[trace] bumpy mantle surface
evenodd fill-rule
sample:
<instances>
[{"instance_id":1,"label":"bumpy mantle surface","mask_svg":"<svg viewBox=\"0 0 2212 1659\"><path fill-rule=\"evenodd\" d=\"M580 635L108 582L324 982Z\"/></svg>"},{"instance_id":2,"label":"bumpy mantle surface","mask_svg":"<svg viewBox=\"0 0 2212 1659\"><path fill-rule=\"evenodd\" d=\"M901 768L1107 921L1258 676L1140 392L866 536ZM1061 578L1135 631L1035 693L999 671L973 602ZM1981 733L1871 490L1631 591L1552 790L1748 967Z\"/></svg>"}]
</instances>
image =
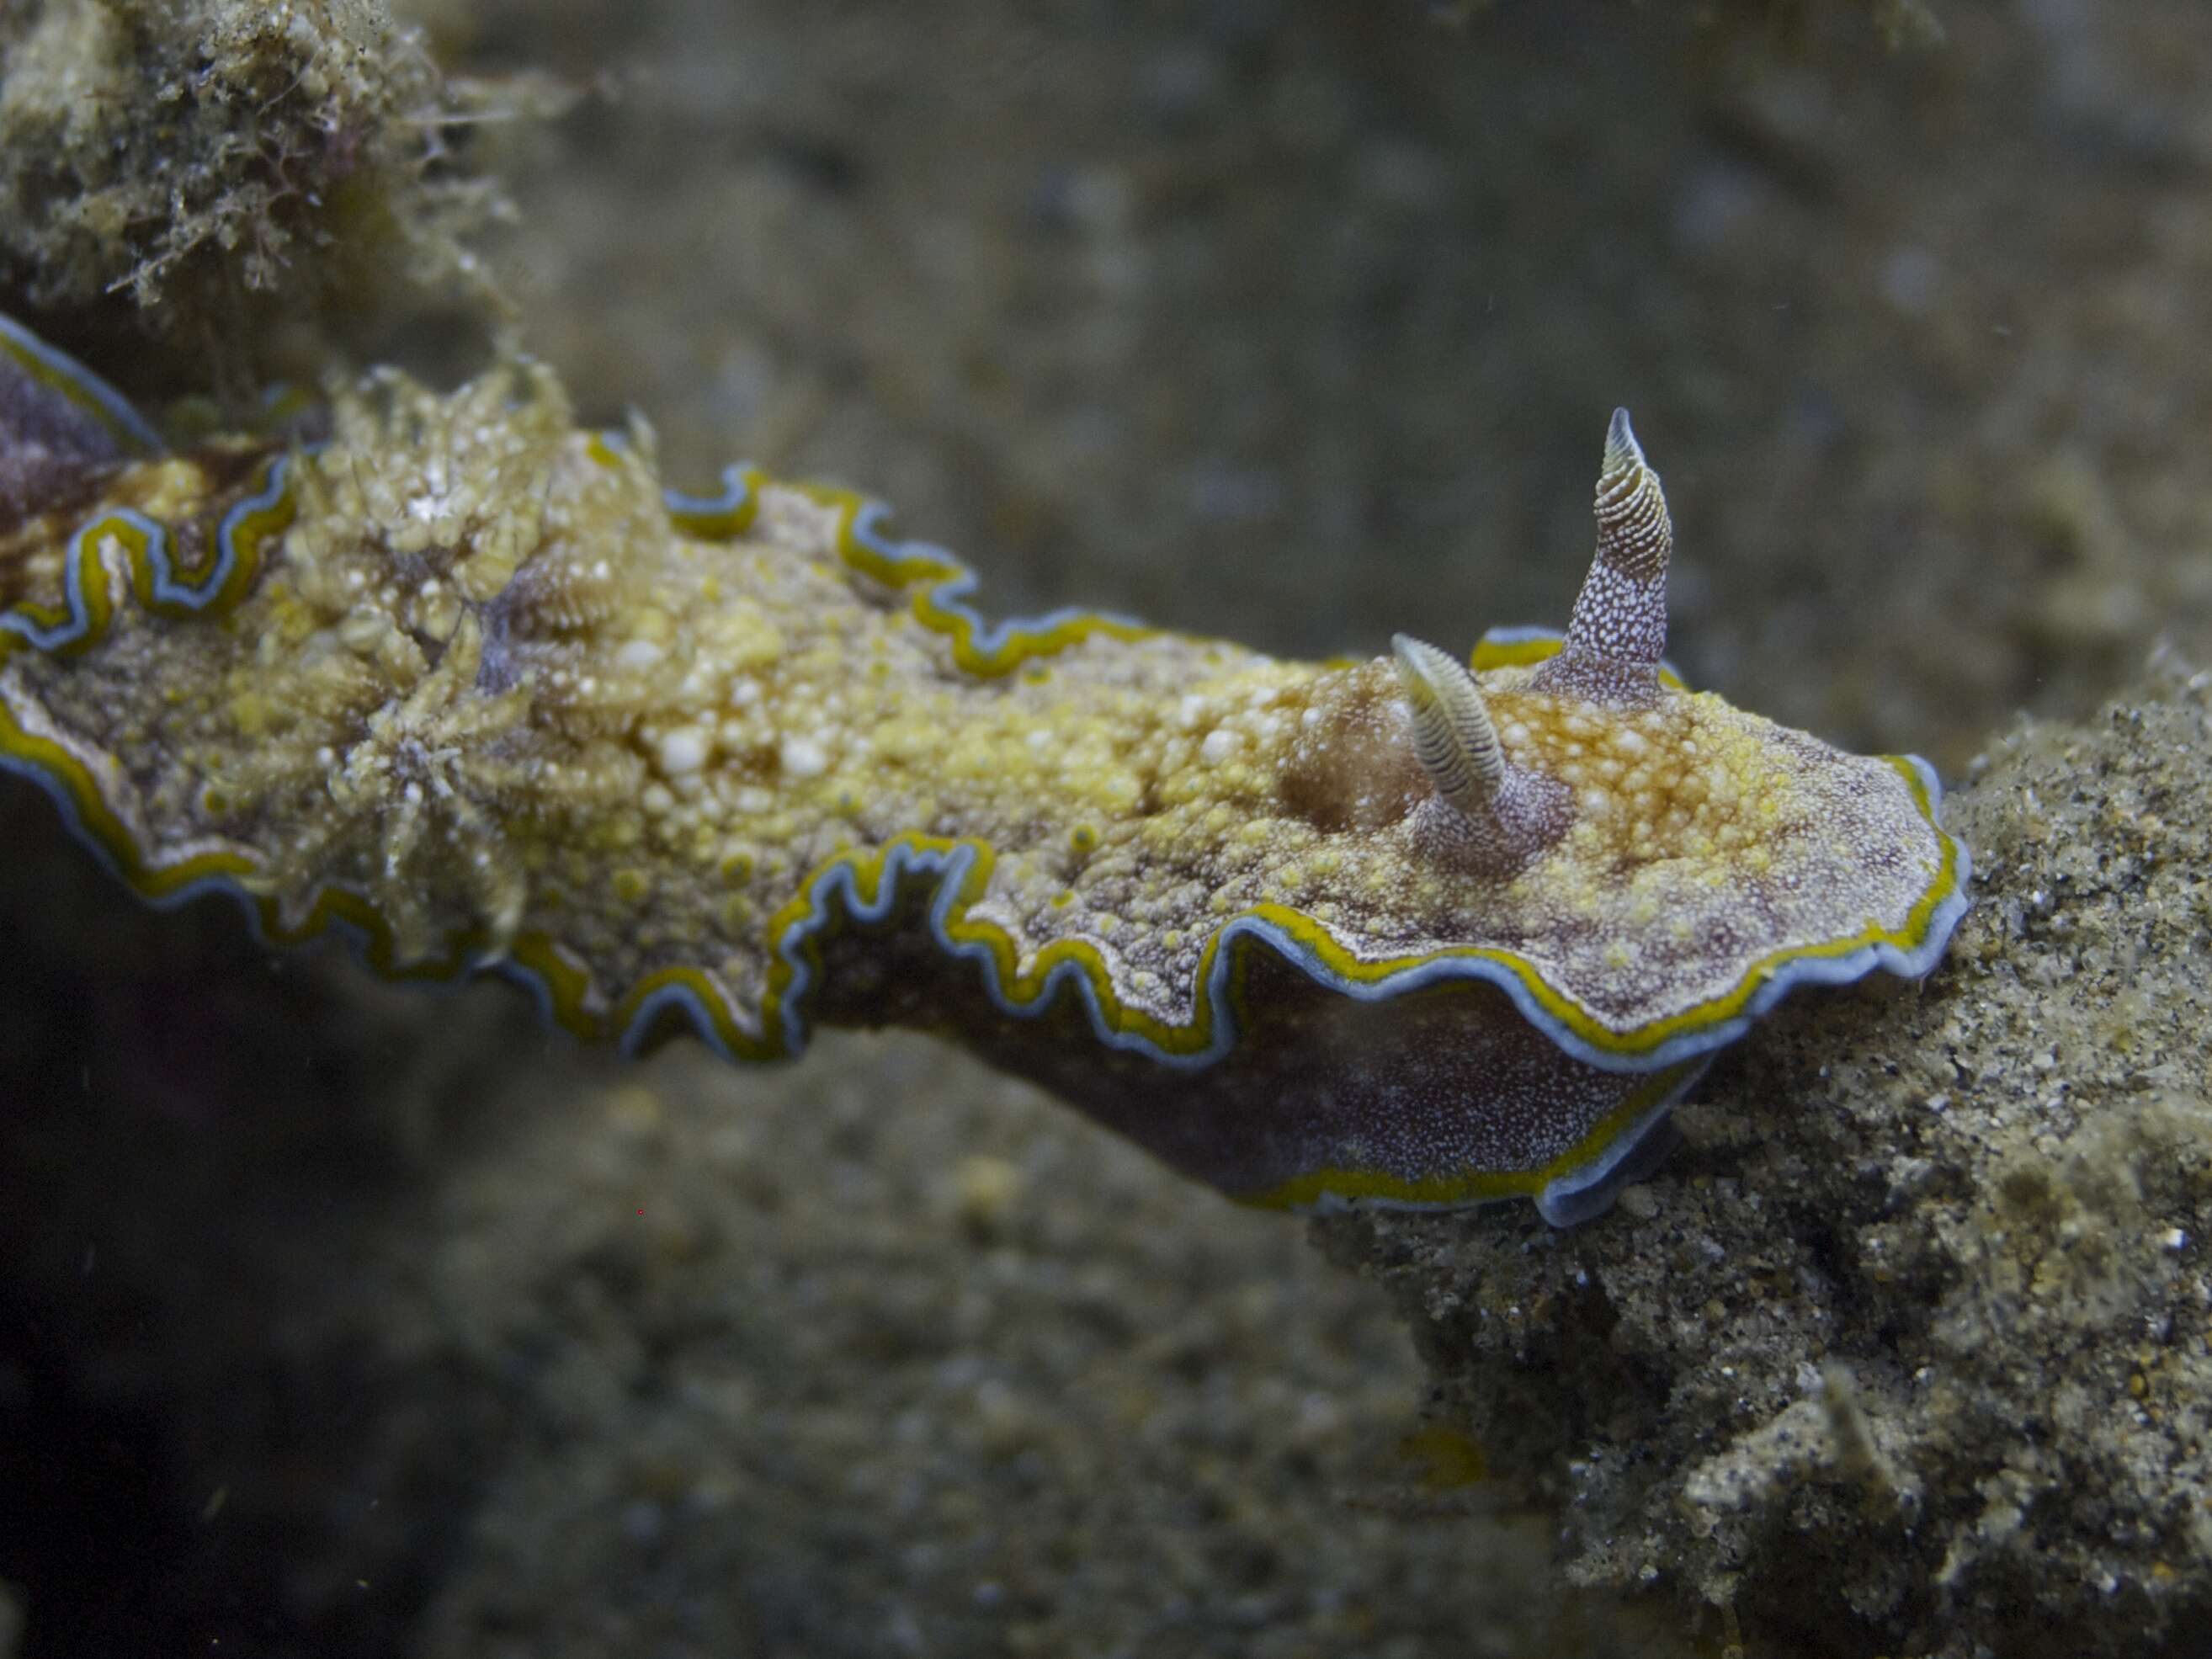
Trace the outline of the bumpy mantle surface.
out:
<instances>
[{"instance_id":1,"label":"bumpy mantle surface","mask_svg":"<svg viewBox=\"0 0 2212 1659\"><path fill-rule=\"evenodd\" d=\"M973 575L941 550L889 538L879 507L734 468L714 498L664 491L648 434L580 431L550 370L517 362L447 398L381 372L333 398L325 440L242 435L176 453L113 392L11 325L4 335L5 502L0 529L0 761L37 779L125 880L161 902L217 887L244 894L274 940L342 930L381 971L434 979L489 968L518 979L570 1031L641 1047L686 1026L742 1060L795 1055L812 1020L940 1030L1064 1094L1183 1170L1252 1202L1455 1204L1527 1193L1559 1222L1601 1208L1711 1054L1795 984L1931 967L1964 906L1965 854L1936 825L1934 778L1911 757L1858 758L1683 688L1661 664L1671 531L1660 486L1621 414L1608 434L1596 501L1598 553L1566 636L1493 633L1472 660L1401 637L1394 659L1324 666L1078 611L994 626L968 604Z\"/></svg>"}]
</instances>

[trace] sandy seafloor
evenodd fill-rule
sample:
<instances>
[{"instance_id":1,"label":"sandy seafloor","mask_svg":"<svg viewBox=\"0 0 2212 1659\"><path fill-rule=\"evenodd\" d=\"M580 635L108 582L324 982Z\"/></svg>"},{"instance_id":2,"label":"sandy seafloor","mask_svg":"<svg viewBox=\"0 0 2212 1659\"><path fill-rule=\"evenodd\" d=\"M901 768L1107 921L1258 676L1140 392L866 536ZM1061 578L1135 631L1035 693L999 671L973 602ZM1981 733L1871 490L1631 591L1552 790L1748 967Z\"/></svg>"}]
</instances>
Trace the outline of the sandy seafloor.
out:
<instances>
[{"instance_id":1,"label":"sandy seafloor","mask_svg":"<svg viewBox=\"0 0 2212 1659\"><path fill-rule=\"evenodd\" d=\"M1692 680L1856 747L1918 750L1955 773L2016 710L2083 714L2165 633L2189 651L2212 642L2212 14L2191 0L1944 3L1948 45L1895 57L1850 26L1792 47L1609 4L1508 5L1452 33L1413 5L449 4L420 12L454 69L537 67L598 90L564 122L492 141L524 218L500 251L531 346L560 368L587 414L648 413L672 477L702 486L734 454L869 488L978 566L1001 610L1086 600L1285 651L1373 650L1408 624L1453 642L1494 623L1563 620L1587 553L1589 490L1607 413L1629 404L1676 513L1674 657ZM546 1039L501 989L435 1001L368 985L324 957L264 965L226 913L145 918L58 842L39 798L0 790L1 1002L0 1558L27 1655L1425 1655L1717 1652L1717 1626L1676 1649L1670 1613L1578 1601L1546 1578L1547 1522L1501 1512L1420 1427L1422 1374L1379 1291L1326 1267L1293 1221L1237 1212L985 1068L916 1038L827 1036L799 1068L738 1074L690 1049L629 1068Z\"/></svg>"}]
</instances>

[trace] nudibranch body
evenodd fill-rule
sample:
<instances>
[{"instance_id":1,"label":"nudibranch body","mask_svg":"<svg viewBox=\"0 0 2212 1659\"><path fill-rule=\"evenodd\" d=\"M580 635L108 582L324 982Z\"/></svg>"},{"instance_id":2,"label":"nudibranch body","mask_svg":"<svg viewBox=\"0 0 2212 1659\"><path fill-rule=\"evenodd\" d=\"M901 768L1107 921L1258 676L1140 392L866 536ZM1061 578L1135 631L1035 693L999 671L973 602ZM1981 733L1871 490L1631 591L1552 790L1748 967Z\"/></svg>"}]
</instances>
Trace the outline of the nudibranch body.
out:
<instances>
[{"instance_id":1,"label":"nudibranch body","mask_svg":"<svg viewBox=\"0 0 2212 1659\"><path fill-rule=\"evenodd\" d=\"M686 1026L739 1060L796 1055L815 1024L918 1026L1056 1091L1182 1170L1263 1205L1458 1205L1524 1194L1560 1224L1601 1208L1711 1057L1792 985L1931 968L1965 905L1966 854L1937 824L1936 781L1917 759L1854 757L1681 687L1661 663L1670 531L1656 477L1616 415L1598 488L1598 555L1565 636L1492 633L1466 659L1405 637L1380 661L1319 666L1079 611L992 626L969 607L970 573L940 550L888 537L882 511L852 496L733 469L714 498L663 491L647 434L579 430L550 371L517 362L446 398L383 372L333 395L319 441L242 435L174 451L115 392L12 324L0 336L0 763L38 781L119 876L157 902L219 888L244 895L273 941L342 930L386 973L439 978L491 968L526 982L563 1028L639 1048Z\"/></svg>"}]
</instances>

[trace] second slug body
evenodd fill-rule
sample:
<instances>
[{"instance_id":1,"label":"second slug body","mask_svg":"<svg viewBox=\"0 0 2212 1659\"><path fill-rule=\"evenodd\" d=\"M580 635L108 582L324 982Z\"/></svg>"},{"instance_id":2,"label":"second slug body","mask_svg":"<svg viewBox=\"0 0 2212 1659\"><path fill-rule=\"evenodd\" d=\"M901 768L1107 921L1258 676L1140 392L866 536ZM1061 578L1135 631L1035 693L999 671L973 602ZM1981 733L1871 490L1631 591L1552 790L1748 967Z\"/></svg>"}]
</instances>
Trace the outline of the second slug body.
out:
<instances>
[{"instance_id":1,"label":"second slug body","mask_svg":"<svg viewBox=\"0 0 2212 1659\"><path fill-rule=\"evenodd\" d=\"M1317 666L1083 612L990 627L967 606L969 573L941 550L887 538L879 511L853 497L733 471L719 498L663 492L648 440L579 430L550 371L516 363L447 398L382 373L335 397L320 448L241 437L173 455L112 391L10 324L0 354L0 763L35 778L126 881L160 902L217 886L247 895L272 939L346 930L382 971L436 977L492 968L525 981L563 1027L638 1048L686 1026L743 1060L797 1054L812 1023L927 1028L1052 1088L1184 1171L1261 1204L1460 1204L1525 1194L1562 1224L1602 1207L1708 1058L1793 983L1932 966L1964 904L1965 854L1936 824L1934 780L1916 760L1856 757L1680 687L1660 664L1669 531L1656 477L1617 415L1599 483L1599 553L1566 637L1493 635L1467 659L1407 638L1377 662Z\"/></svg>"}]
</instances>

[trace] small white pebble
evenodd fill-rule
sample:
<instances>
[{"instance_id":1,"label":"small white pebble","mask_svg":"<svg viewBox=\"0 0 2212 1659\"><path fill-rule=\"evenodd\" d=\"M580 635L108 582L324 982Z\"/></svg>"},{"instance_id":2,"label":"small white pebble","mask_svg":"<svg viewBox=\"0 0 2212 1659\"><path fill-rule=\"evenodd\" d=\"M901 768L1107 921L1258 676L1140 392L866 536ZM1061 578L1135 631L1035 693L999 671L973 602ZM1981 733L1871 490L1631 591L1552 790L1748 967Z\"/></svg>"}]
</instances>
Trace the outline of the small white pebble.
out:
<instances>
[{"instance_id":1,"label":"small white pebble","mask_svg":"<svg viewBox=\"0 0 2212 1659\"><path fill-rule=\"evenodd\" d=\"M820 743L808 737L794 737L784 739L780 750L781 765L785 774L793 778L806 779L818 776L829 769L829 757Z\"/></svg>"},{"instance_id":2,"label":"small white pebble","mask_svg":"<svg viewBox=\"0 0 2212 1659\"><path fill-rule=\"evenodd\" d=\"M1200 746L1200 757L1207 765L1218 765L1234 755L1242 745L1242 738L1238 733L1227 728L1217 728L1206 736Z\"/></svg>"}]
</instances>

